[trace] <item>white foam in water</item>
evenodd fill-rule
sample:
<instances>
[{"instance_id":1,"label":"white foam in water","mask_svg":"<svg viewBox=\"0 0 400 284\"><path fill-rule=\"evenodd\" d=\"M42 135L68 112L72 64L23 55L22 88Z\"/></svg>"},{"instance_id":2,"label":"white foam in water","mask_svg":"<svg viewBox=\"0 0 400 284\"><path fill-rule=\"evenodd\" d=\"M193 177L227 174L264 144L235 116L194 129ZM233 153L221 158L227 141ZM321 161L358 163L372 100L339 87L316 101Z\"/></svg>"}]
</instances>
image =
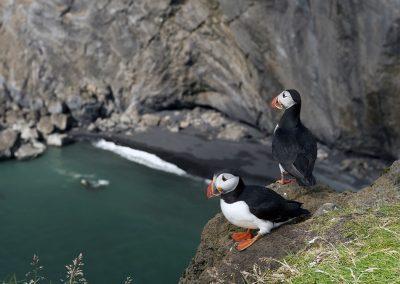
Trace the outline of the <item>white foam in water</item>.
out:
<instances>
[{"instance_id":1,"label":"white foam in water","mask_svg":"<svg viewBox=\"0 0 400 284\"><path fill-rule=\"evenodd\" d=\"M98 179L98 185L101 186L107 186L111 183L107 180L100 179L99 181Z\"/></svg>"},{"instance_id":2,"label":"white foam in water","mask_svg":"<svg viewBox=\"0 0 400 284\"><path fill-rule=\"evenodd\" d=\"M153 154L143 151L133 149L128 147L116 145L116 144L112 142L106 141L103 139L94 143L94 146L99 148L105 150L111 151L129 160L148 167L159 170L179 175L181 176L186 175L186 172L177 166L173 164L163 160L157 156Z\"/></svg>"}]
</instances>

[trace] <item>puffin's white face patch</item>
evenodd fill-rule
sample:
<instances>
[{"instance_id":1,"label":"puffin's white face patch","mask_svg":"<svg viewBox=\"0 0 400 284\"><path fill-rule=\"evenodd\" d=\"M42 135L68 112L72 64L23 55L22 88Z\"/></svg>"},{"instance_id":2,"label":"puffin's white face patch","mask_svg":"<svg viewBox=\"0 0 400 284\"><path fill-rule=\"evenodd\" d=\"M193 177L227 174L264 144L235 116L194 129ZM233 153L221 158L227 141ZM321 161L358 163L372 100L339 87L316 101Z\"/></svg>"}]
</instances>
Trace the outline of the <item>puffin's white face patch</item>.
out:
<instances>
[{"instance_id":1,"label":"puffin's white face patch","mask_svg":"<svg viewBox=\"0 0 400 284\"><path fill-rule=\"evenodd\" d=\"M296 104L296 103L293 99L288 91L284 91L278 95L278 99L279 103L281 103L285 109L287 109Z\"/></svg>"},{"instance_id":2,"label":"puffin's white face patch","mask_svg":"<svg viewBox=\"0 0 400 284\"><path fill-rule=\"evenodd\" d=\"M215 181L215 186L216 186L218 190L222 191L223 193L227 193L234 190L237 186L239 182L239 177L233 175L229 173L223 173L218 176Z\"/></svg>"}]
</instances>

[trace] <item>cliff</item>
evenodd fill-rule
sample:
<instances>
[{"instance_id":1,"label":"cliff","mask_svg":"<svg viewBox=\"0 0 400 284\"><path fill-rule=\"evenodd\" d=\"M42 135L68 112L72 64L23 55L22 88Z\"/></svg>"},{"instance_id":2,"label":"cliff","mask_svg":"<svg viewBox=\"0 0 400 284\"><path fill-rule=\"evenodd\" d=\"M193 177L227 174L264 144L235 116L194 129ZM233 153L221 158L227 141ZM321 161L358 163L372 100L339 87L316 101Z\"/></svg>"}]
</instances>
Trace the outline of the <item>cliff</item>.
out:
<instances>
[{"instance_id":1,"label":"cliff","mask_svg":"<svg viewBox=\"0 0 400 284\"><path fill-rule=\"evenodd\" d=\"M24 131L31 148L42 149L33 141L39 139L51 144L63 144L63 138L46 139L53 131L62 133L73 127L87 128L91 131L110 130L124 132L151 127L160 126L175 132L190 128L213 137L235 140L262 137L273 131L277 117L265 104L283 88L297 88L304 96L303 120L324 144L352 152L391 158L399 156L400 141L398 121L400 121L400 98L398 94L400 78L400 3L396 0L336 1L186 0L94 1L86 0L38 1L12 0L0 2L0 101L1 129L17 125L14 130L20 133Z\"/></svg>"},{"instance_id":2,"label":"cliff","mask_svg":"<svg viewBox=\"0 0 400 284\"><path fill-rule=\"evenodd\" d=\"M396 161L387 171L370 186L356 193L344 192L339 194L324 186L320 185L307 189L293 185L282 187L274 185L275 190L286 197L303 202L305 207L313 213L312 218L278 228L262 238L245 251L239 252L234 249L234 242L229 238L230 234L238 229L228 223L221 214L217 214L205 227L201 237L201 242L195 256L181 278L180 283L240 283L245 280L249 283L325 283L354 283L354 281L366 281L361 283L386 283L399 278L398 266L399 262L397 256L400 250L400 242L398 238L400 223L398 219L400 194L400 161Z\"/></svg>"}]
</instances>

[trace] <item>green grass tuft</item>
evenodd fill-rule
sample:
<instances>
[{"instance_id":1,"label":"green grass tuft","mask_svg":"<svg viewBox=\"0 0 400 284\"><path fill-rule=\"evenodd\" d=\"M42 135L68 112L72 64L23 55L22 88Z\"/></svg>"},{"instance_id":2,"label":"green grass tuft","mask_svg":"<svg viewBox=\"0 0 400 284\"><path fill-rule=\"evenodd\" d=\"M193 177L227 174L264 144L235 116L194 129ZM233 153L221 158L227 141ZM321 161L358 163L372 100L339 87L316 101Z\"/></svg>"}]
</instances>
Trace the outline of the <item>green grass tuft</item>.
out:
<instances>
[{"instance_id":1,"label":"green grass tuft","mask_svg":"<svg viewBox=\"0 0 400 284\"><path fill-rule=\"evenodd\" d=\"M360 211L348 209L335 211L320 217L316 218L312 229L319 236L310 243L307 248L293 255L288 256L280 262L281 266L275 271L262 271L256 268L252 272L243 274L247 283L292 283L296 284L325 283L400 283L400 205L388 205L377 208Z\"/></svg>"}]
</instances>

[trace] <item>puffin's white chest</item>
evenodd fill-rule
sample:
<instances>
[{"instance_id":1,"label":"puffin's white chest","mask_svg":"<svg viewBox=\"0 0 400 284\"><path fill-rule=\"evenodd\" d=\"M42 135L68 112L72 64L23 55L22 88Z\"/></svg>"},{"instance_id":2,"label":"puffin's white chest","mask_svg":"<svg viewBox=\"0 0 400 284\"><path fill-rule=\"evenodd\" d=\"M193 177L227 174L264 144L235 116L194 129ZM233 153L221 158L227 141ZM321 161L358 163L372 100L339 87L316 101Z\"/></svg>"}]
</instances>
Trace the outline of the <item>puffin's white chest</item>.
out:
<instances>
[{"instance_id":1,"label":"puffin's white chest","mask_svg":"<svg viewBox=\"0 0 400 284\"><path fill-rule=\"evenodd\" d=\"M222 212L226 219L231 223L239 227L253 229L260 227L257 225L259 219L251 213L247 204L243 201L239 201L231 204L227 203L221 198L220 203Z\"/></svg>"}]
</instances>

